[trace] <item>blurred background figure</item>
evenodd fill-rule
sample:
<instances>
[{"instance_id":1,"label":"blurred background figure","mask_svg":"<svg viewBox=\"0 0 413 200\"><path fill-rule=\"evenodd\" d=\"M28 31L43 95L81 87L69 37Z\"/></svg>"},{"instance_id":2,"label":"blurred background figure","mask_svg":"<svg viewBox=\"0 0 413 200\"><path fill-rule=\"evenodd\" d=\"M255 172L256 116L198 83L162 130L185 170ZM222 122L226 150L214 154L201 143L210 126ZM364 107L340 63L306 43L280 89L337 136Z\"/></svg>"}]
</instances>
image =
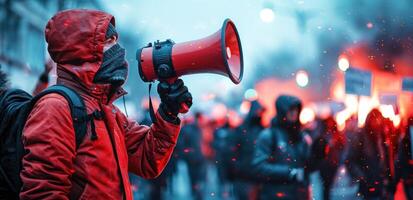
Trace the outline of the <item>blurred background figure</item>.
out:
<instances>
[{"instance_id":1,"label":"blurred background figure","mask_svg":"<svg viewBox=\"0 0 413 200\"><path fill-rule=\"evenodd\" d=\"M359 182L359 193L363 199L390 199L394 196L395 188L391 172L393 161L389 159L390 156L389 149L386 145L386 138L385 134L388 134L386 125L386 121L379 110L374 109L367 115L365 126L358 136L357 140L354 140L349 154L349 169L354 181Z\"/></svg>"},{"instance_id":2,"label":"blurred background figure","mask_svg":"<svg viewBox=\"0 0 413 200\"><path fill-rule=\"evenodd\" d=\"M264 108L260 104L258 101L252 101L251 104L250 109L244 120L243 124L239 128L236 134L232 134L233 139L230 140L234 142L231 146L236 148L235 149L232 162L233 166L231 171L234 179L234 193L237 199L257 199L257 195L258 189L256 183L256 174L251 170L254 157L255 157L254 152L256 148L256 141L260 133L264 128L262 124L262 116L264 112Z\"/></svg>"},{"instance_id":3,"label":"blurred background figure","mask_svg":"<svg viewBox=\"0 0 413 200\"><path fill-rule=\"evenodd\" d=\"M220 198L227 199L234 196L233 187L233 182L235 178L233 170L234 170L233 164L234 160L234 156L237 149L236 143L235 141L239 126L236 120L237 117L232 116L228 116L225 124L214 132L214 137L212 146L215 152L215 165L217 170L218 182L218 190L217 192Z\"/></svg>"},{"instance_id":4,"label":"blurred background figure","mask_svg":"<svg viewBox=\"0 0 413 200\"><path fill-rule=\"evenodd\" d=\"M299 115L302 108L301 102L297 97L283 95L278 97L275 104L277 115L273 120L270 128L266 129L260 133L259 137L256 143L255 156L253 162L254 167L253 169L257 176L261 179L262 183L260 186L259 199L310 199L309 186L309 181L306 169L308 162L311 142L308 135L302 132L299 120Z\"/></svg>"},{"instance_id":5,"label":"blurred background figure","mask_svg":"<svg viewBox=\"0 0 413 200\"><path fill-rule=\"evenodd\" d=\"M408 199L413 199L413 116L408 119L408 122L405 130L406 130L404 137L403 137L399 146L398 153L396 161L396 183L402 179L405 193Z\"/></svg>"},{"instance_id":6,"label":"blurred background figure","mask_svg":"<svg viewBox=\"0 0 413 200\"><path fill-rule=\"evenodd\" d=\"M184 125L181 130L178 142L176 151L178 151L180 155L179 158L185 162L187 166L190 180L191 191L192 195L195 200L204 199L204 191L206 176L206 160L203 154L201 149L202 137L202 131L200 125L204 119L203 113L196 112L194 116L194 121Z\"/></svg>"},{"instance_id":7,"label":"blurred background figure","mask_svg":"<svg viewBox=\"0 0 413 200\"><path fill-rule=\"evenodd\" d=\"M45 63L43 72L41 73L34 89L32 93L33 97L34 96L38 94L49 86L50 78L49 79L49 74L55 67L56 66L52 59L48 59Z\"/></svg>"},{"instance_id":8,"label":"blurred background figure","mask_svg":"<svg viewBox=\"0 0 413 200\"><path fill-rule=\"evenodd\" d=\"M323 199L327 200L331 199L330 196L331 189L335 180L336 180L336 175L340 166L344 164L345 156L344 152L345 150L345 138L342 133L338 132L337 125L333 117L329 117L322 121L321 135L317 138L315 140L312 146L311 157L312 167L320 172L321 179L323 187Z\"/></svg>"}]
</instances>

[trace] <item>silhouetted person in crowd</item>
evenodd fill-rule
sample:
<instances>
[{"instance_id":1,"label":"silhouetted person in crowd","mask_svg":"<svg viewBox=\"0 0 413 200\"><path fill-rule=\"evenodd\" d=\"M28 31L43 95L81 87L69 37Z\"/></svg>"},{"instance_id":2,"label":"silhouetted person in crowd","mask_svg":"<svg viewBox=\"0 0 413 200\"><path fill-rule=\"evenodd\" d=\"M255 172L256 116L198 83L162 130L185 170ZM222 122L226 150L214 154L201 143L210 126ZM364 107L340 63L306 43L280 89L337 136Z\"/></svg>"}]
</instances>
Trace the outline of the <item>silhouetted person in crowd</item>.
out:
<instances>
[{"instance_id":1,"label":"silhouetted person in crowd","mask_svg":"<svg viewBox=\"0 0 413 200\"><path fill-rule=\"evenodd\" d=\"M234 137L232 146L235 147L232 163L233 165L232 170L234 181L234 193L237 199L256 199L257 193L256 195L257 187L255 183L256 174L251 171L252 165L252 161L254 157L254 153L256 146L256 141L260 133L264 128L262 124L262 116L265 109L260 105L258 101L252 101L251 106L249 112L246 116L242 125L238 129L237 133L232 135Z\"/></svg>"},{"instance_id":2,"label":"silhouetted person in crowd","mask_svg":"<svg viewBox=\"0 0 413 200\"><path fill-rule=\"evenodd\" d=\"M359 133L357 138L352 142L349 154L349 164L348 162L349 171L354 180L359 183L359 194L365 199L391 199L392 193L394 193L394 186L392 185L391 174L391 165L393 161L389 159L389 155L388 148L385 143L386 141L385 133L386 127L386 121L378 109L373 109L367 116L363 130Z\"/></svg>"},{"instance_id":3,"label":"silhouetted person in crowd","mask_svg":"<svg viewBox=\"0 0 413 200\"><path fill-rule=\"evenodd\" d=\"M402 139L398 151L398 153L396 161L396 178L397 182L395 184L401 179L403 180L403 184L405 193L407 197L409 200L413 199L413 116L408 119L405 135Z\"/></svg>"},{"instance_id":4,"label":"silhouetted person in crowd","mask_svg":"<svg viewBox=\"0 0 413 200\"><path fill-rule=\"evenodd\" d=\"M202 135L200 126L200 122L204 116L199 112L195 113L195 118L194 122L184 125L181 130L180 137L179 142L178 140L177 151L179 148L179 158L186 162L188 169L193 198L197 200L203 199L203 192L206 176L206 160L201 150Z\"/></svg>"},{"instance_id":5,"label":"silhouetted person in crowd","mask_svg":"<svg viewBox=\"0 0 413 200\"><path fill-rule=\"evenodd\" d=\"M266 129L260 133L259 137L256 143L256 151L252 169L262 181L259 195L260 199L309 199L309 184L308 175L306 169L310 151L311 139L307 134L302 132L299 117L302 107L301 101L297 98L293 96L282 95L278 97L275 103L277 115L273 120L270 128Z\"/></svg>"},{"instance_id":6,"label":"silhouetted person in crowd","mask_svg":"<svg viewBox=\"0 0 413 200\"><path fill-rule=\"evenodd\" d=\"M233 160L233 156L235 155L236 148L235 138L235 134L238 134L238 127L233 123L233 119L228 118L224 126L220 127L214 132L214 136L212 145L214 149L215 153L215 158L218 177L219 185L218 189L218 193L223 199L228 198L230 194L229 192L233 182L233 171L234 169L232 165Z\"/></svg>"},{"instance_id":7,"label":"silhouetted person in crowd","mask_svg":"<svg viewBox=\"0 0 413 200\"><path fill-rule=\"evenodd\" d=\"M317 170L319 170L322 181L323 187L323 200L330 200L330 192L332 187L338 170L341 164L343 164L345 158L343 155L345 148L345 139L343 135L339 132L337 128L337 124L332 116L322 121L321 126L321 135L317 138L315 140L312 146L311 155L311 162L313 162L312 166Z\"/></svg>"}]
</instances>

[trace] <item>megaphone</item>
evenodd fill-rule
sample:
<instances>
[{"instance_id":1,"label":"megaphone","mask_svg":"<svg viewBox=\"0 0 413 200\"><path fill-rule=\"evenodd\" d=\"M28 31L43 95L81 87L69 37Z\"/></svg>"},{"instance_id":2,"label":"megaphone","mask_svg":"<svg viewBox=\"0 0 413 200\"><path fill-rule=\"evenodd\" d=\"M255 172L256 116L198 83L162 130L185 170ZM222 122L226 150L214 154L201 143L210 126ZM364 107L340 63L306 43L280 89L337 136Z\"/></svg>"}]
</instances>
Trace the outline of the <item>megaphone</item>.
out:
<instances>
[{"instance_id":1,"label":"megaphone","mask_svg":"<svg viewBox=\"0 0 413 200\"><path fill-rule=\"evenodd\" d=\"M180 76L189 74L206 73L210 73L219 74L230 78L233 83L237 84L241 82L243 75L243 58L240 40L237 30L234 23L230 19L226 19L223 24L221 29L211 35L204 38L192 41L180 43L175 43L170 39L161 42L157 41L139 49L136 54L136 58L138 62L139 75L144 82L151 82L157 80L174 80Z\"/></svg>"}]
</instances>

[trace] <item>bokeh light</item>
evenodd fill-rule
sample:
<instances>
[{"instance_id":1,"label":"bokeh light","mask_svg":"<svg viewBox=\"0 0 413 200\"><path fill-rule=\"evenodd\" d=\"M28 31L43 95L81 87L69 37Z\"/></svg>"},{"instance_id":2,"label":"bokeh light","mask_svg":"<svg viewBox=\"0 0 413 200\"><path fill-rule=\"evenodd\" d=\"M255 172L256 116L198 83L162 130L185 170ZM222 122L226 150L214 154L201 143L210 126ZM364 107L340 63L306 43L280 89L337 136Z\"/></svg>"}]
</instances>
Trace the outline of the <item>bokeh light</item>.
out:
<instances>
[{"instance_id":1,"label":"bokeh light","mask_svg":"<svg viewBox=\"0 0 413 200\"><path fill-rule=\"evenodd\" d=\"M338 64L338 68L342 71L345 72L350 66L349 60L345 57L340 57L342 58L339 58Z\"/></svg>"},{"instance_id":2,"label":"bokeh light","mask_svg":"<svg viewBox=\"0 0 413 200\"><path fill-rule=\"evenodd\" d=\"M240 106L239 110L241 114L247 114L249 111L251 106L251 102L249 101L243 101Z\"/></svg>"},{"instance_id":3,"label":"bokeh light","mask_svg":"<svg viewBox=\"0 0 413 200\"><path fill-rule=\"evenodd\" d=\"M303 108L300 114L299 119L301 124L306 124L314 120L315 118L315 114L314 110L308 107L304 107L306 108Z\"/></svg>"},{"instance_id":4,"label":"bokeh light","mask_svg":"<svg viewBox=\"0 0 413 200\"><path fill-rule=\"evenodd\" d=\"M296 81L297 85L301 87L305 87L307 86L309 82L309 78L307 72L306 72L302 70L300 71L298 71L296 75Z\"/></svg>"},{"instance_id":5,"label":"bokeh light","mask_svg":"<svg viewBox=\"0 0 413 200\"><path fill-rule=\"evenodd\" d=\"M249 89L245 91L244 96L245 99L250 101L257 100L258 96L258 95L255 89Z\"/></svg>"},{"instance_id":6,"label":"bokeh light","mask_svg":"<svg viewBox=\"0 0 413 200\"><path fill-rule=\"evenodd\" d=\"M275 15L273 10L269 8L265 8L260 11L260 17L263 22L268 23L272 22L274 19Z\"/></svg>"},{"instance_id":7,"label":"bokeh light","mask_svg":"<svg viewBox=\"0 0 413 200\"><path fill-rule=\"evenodd\" d=\"M368 22L366 25L366 26L368 29L372 29L374 26L372 22Z\"/></svg>"}]
</instances>

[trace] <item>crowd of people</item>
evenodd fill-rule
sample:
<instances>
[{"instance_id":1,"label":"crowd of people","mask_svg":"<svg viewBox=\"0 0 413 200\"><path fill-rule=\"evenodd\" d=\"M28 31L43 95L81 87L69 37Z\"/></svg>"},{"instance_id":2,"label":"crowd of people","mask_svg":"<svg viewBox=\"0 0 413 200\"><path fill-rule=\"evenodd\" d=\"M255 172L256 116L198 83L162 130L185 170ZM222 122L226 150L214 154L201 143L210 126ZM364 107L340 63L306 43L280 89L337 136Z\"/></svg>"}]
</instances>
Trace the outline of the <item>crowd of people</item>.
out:
<instances>
[{"instance_id":1,"label":"crowd of people","mask_svg":"<svg viewBox=\"0 0 413 200\"><path fill-rule=\"evenodd\" d=\"M230 116L223 122L218 122L206 116L201 112L197 112L191 117L185 118L177 145L168 164L161 175L155 179L149 180L132 181L133 185L142 188L144 184L148 189L148 199L164 199L166 190L177 186L173 184L172 178L178 172L177 167L179 161L186 163L191 188L190 192L194 199L204 199L207 180L207 167L212 166L216 168L218 185L216 193L223 199L309 199L311 195L310 174L319 172L322 185L322 199L331 199L331 190L338 175L340 167L344 167L348 170L353 184L358 184L358 197L364 199L394 199L397 185L401 182L408 199L413 199L413 164L412 147L413 117L409 118L396 128L390 119L384 117L378 109L371 110L367 117L363 127L357 127L357 120L355 116L348 119L344 130L339 131L337 124L333 116L315 119L310 126L301 124L298 118L302 108L302 103L296 96L280 95L275 102L276 114L269 127L263 127L262 118L265 108L256 100L250 102L250 107L241 124L234 123ZM36 95L48 86L48 79L47 74L52 67L50 62L45 65L45 72L41 74L32 94ZM152 122L148 114L140 123L149 126ZM205 142L205 134L211 135L213 139L209 142ZM6 76L1 74L3 81Z\"/></svg>"},{"instance_id":2,"label":"crowd of people","mask_svg":"<svg viewBox=\"0 0 413 200\"><path fill-rule=\"evenodd\" d=\"M309 176L318 171L321 181L322 191L320 196L324 199L332 199L332 188L339 175L339 171L344 168L350 176L352 185L358 185L358 190L354 197L361 199L395 199L396 188L400 182L403 186L407 199L413 199L413 161L411 143L413 124L413 118L405 119L402 124L396 127L390 119L384 117L378 109L370 110L363 127L358 127L356 115L348 119L344 130L340 130L333 116L318 118L306 125L300 124L299 117L302 107L302 102L297 97L286 95L280 95L275 102L276 114L269 127L263 127L262 116L266 109L257 101L250 101L250 111L244 118L242 124L236 125L230 117L223 123L218 123L213 119L206 120L201 113L196 113L194 120L186 120L173 158L169 165L176 165L178 160L184 161L187 165L194 199L203 199L204 190L207 179L205 168L209 165L215 166L218 176L218 189L216 193L223 199L310 199L312 188ZM213 141L209 144L214 153L212 157L205 155L202 150L202 134L208 134L205 126L213 127ZM170 179L176 171L172 173L167 172ZM169 187L182 187L171 185Z\"/></svg>"}]
</instances>

